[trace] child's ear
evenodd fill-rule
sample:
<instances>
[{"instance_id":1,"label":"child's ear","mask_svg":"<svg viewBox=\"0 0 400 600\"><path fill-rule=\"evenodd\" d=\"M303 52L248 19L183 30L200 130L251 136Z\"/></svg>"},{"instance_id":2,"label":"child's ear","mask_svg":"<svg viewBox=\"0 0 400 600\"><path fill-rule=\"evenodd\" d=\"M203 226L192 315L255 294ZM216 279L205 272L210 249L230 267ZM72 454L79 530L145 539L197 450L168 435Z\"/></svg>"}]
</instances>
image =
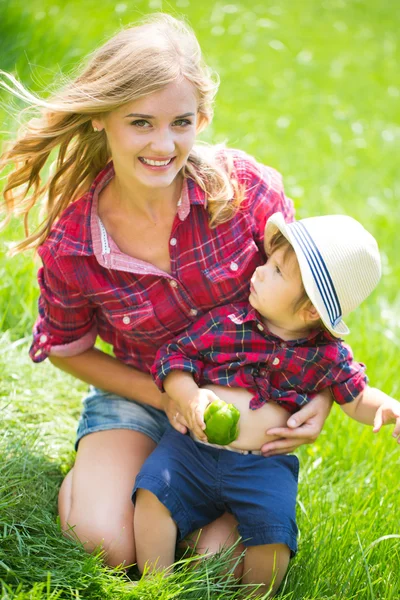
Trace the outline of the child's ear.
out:
<instances>
[{"instance_id":1,"label":"child's ear","mask_svg":"<svg viewBox=\"0 0 400 600\"><path fill-rule=\"evenodd\" d=\"M303 310L303 314L305 321L310 322L318 321L321 318L318 312L315 308L310 302L305 308L304 306Z\"/></svg>"}]
</instances>

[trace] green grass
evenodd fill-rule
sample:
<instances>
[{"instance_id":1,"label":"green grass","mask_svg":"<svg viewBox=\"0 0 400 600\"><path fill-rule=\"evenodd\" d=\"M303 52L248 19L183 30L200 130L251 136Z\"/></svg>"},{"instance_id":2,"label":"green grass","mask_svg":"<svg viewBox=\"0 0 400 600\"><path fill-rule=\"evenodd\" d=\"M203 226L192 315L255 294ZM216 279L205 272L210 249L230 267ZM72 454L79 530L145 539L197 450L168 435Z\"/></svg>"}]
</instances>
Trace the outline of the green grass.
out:
<instances>
[{"instance_id":1,"label":"green grass","mask_svg":"<svg viewBox=\"0 0 400 600\"><path fill-rule=\"evenodd\" d=\"M197 33L209 62L219 71L222 81L214 121L203 138L242 148L283 173L287 192L294 198L300 216L323 213L347 213L361 220L377 238L383 254L384 276L378 288L362 308L348 319L352 331L350 341L357 357L367 363L371 383L400 398L397 374L400 339L400 271L398 149L400 131L398 106L400 97L399 52L400 4L391 0L302 0L221 2L188 0L110 3L103 0L64 3L53 0L3 0L0 4L0 68L15 71L32 90L50 89L53 78L76 67L80 58L120 27L155 9L186 16ZM59 485L74 460L74 432L85 387L47 364L33 365L27 357L31 327L35 317L37 294L35 275L37 265L31 256L5 257L9 244L22 236L21 225L15 221L1 236L0 275L0 360L1 364L0 405L3 424L0 442L0 576L3 599L24 600L152 598L175 599L238 598L238 592L217 576L225 557L210 561L195 570L182 568L167 581L154 578L129 588L124 574L103 568L100 555L87 555L80 546L61 537L55 502ZM400 521L398 504L400 453L387 428L375 437L370 430L345 418L336 407L317 442L298 451L302 465L298 506L299 550L281 592L281 600L312 600L331 599L399 600ZM21 107L4 94L0 95L0 128L6 141L17 127L14 115Z\"/></svg>"}]
</instances>

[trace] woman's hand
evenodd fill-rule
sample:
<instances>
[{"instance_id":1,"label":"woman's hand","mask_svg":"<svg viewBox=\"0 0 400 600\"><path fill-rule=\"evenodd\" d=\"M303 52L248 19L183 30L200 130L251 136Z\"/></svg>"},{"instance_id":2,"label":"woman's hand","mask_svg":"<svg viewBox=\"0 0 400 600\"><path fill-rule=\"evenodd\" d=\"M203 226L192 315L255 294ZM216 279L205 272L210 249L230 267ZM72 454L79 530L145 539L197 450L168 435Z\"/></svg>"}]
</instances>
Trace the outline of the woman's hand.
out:
<instances>
[{"instance_id":1,"label":"woman's hand","mask_svg":"<svg viewBox=\"0 0 400 600\"><path fill-rule=\"evenodd\" d=\"M325 390L317 395L306 405L288 419L286 427L273 428L266 431L267 435L278 435L279 439L266 443L262 446L261 450L264 456L268 456L291 453L303 444L313 443L318 437L321 432L332 405L332 398L329 390Z\"/></svg>"},{"instance_id":2,"label":"woman's hand","mask_svg":"<svg viewBox=\"0 0 400 600\"><path fill-rule=\"evenodd\" d=\"M163 409L167 416L172 427L182 434L186 434L188 430L188 425L182 414L179 411L179 407L178 403L171 398L168 394L164 393L162 395L163 405Z\"/></svg>"}]
</instances>

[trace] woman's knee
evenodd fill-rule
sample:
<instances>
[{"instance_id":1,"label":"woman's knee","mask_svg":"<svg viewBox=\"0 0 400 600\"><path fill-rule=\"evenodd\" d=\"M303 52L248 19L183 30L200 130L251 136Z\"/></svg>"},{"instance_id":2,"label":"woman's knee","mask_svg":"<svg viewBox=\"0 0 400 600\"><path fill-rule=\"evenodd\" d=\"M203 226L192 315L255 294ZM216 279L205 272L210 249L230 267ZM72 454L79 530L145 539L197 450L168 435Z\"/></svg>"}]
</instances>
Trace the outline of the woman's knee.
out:
<instances>
[{"instance_id":1,"label":"woman's knee","mask_svg":"<svg viewBox=\"0 0 400 600\"><path fill-rule=\"evenodd\" d=\"M116 566L122 564L128 565L135 562L135 548L133 530L133 506L128 504L123 511L112 510L108 507L103 506L101 502L96 503L91 507L81 505L72 499L72 492L73 470L71 470L64 480L60 489L58 501L59 513L61 525L64 535L80 543L87 552L92 552L97 549L102 549L104 553L104 560L110 566Z\"/></svg>"},{"instance_id":2,"label":"woman's knee","mask_svg":"<svg viewBox=\"0 0 400 600\"><path fill-rule=\"evenodd\" d=\"M71 508L72 500L72 491L73 469L71 469L66 476L63 481L59 491L58 498L58 512L60 519L61 527L64 532L68 527L67 525Z\"/></svg>"},{"instance_id":3,"label":"woman's knee","mask_svg":"<svg viewBox=\"0 0 400 600\"><path fill-rule=\"evenodd\" d=\"M133 529L133 513L129 515L114 515L103 513L98 510L94 511L90 514L85 514L78 510L71 509L67 525L64 529L64 534L82 544L85 551L92 552L100 548L104 553L104 560L110 566L116 566L122 564L126 566L133 564L136 558L135 553L135 547Z\"/></svg>"},{"instance_id":4,"label":"woman's knee","mask_svg":"<svg viewBox=\"0 0 400 600\"><path fill-rule=\"evenodd\" d=\"M80 441L74 467L66 477L61 487L59 497L59 509L61 525L66 534L82 543L86 551L91 552L97 548L103 548L105 553L105 562L112 566L123 563L127 565L135 562L135 548L133 530L133 519L134 509L131 499L132 488L137 474L142 464L155 445L153 441L138 432L126 430L95 432L86 436Z\"/></svg>"}]
</instances>

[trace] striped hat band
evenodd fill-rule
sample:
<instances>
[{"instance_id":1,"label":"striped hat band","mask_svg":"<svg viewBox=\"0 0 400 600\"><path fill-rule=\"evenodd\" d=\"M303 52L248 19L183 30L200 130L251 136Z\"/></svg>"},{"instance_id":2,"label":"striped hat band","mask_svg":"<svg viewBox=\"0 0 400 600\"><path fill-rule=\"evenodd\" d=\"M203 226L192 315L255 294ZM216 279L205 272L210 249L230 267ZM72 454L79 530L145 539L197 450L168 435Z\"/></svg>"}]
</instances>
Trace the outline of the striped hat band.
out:
<instances>
[{"instance_id":1,"label":"striped hat band","mask_svg":"<svg viewBox=\"0 0 400 600\"><path fill-rule=\"evenodd\" d=\"M300 220L289 224L288 226L302 251L306 259L313 277L322 299L329 317L330 323L333 328L339 323L342 318L342 312L339 300L329 272L325 262L313 239L304 225Z\"/></svg>"}]
</instances>

